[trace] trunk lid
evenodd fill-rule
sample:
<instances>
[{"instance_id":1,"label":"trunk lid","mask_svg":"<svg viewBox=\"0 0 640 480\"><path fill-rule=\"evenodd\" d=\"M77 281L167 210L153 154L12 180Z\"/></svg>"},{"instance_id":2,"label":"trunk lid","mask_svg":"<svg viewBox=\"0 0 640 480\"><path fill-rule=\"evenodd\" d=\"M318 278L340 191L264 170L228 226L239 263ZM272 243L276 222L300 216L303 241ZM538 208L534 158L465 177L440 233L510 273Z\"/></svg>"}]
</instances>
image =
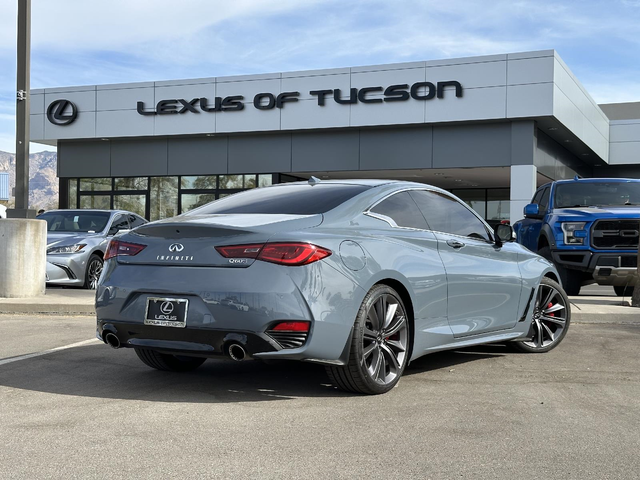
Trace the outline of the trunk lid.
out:
<instances>
[{"instance_id":1,"label":"trunk lid","mask_svg":"<svg viewBox=\"0 0 640 480\"><path fill-rule=\"evenodd\" d=\"M144 245L147 247L135 256L118 256L118 262L124 264L166 265L177 266L246 268L256 260L245 258L241 259L225 258L214 248L218 246L264 244L276 233L310 228L322 224L322 215L240 214L226 214L224 215L182 216L143 225L131 232L118 237L122 241Z\"/></svg>"}]
</instances>

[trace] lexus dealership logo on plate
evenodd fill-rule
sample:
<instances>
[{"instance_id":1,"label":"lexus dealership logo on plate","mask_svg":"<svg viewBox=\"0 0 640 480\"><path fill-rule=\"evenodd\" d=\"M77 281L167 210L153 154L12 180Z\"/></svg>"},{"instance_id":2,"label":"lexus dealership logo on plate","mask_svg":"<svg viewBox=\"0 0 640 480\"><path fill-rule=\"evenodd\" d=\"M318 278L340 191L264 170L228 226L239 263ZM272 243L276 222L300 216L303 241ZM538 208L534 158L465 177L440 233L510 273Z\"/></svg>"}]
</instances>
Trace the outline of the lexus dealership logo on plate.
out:
<instances>
[{"instance_id":1,"label":"lexus dealership logo on plate","mask_svg":"<svg viewBox=\"0 0 640 480\"><path fill-rule=\"evenodd\" d=\"M169 301L166 301L162 303L160 307L160 311L165 315L169 315L173 312L174 308L174 307L173 303Z\"/></svg>"},{"instance_id":2,"label":"lexus dealership logo on plate","mask_svg":"<svg viewBox=\"0 0 640 480\"><path fill-rule=\"evenodd\" d=\"M78 112L77 107L71 101L64 99L56 100L50 104L47 110L47 117L50 123L59 126L64 126L70 124L77 118Z\"/></svg>"},{"instance_id":3,"label":"lexus dealership logo on plate","mask_svg":"<svg viewBox=\"0 0 640 480\"><path fill-rule=\"evenodd\" d=\"M183 251L184 247L182 244L178 243L174 243L169 246L169 251L173 253L181 252Z\"/></svg>"}]
</instances>

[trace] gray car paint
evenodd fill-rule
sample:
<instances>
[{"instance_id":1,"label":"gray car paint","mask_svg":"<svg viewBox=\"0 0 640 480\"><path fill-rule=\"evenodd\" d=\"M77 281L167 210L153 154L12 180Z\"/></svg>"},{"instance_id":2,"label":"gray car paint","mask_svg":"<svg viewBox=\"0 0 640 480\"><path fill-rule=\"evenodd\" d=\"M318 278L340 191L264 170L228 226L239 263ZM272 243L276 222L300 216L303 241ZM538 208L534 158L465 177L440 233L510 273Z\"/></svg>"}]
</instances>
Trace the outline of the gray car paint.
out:
<instances>
[{"instance_id":1,"label":"gray car paint","mask_svg":"<svg viewBox=\"0 0 640 480\"><path fill-rule=\"evenodd\" d=\"M367 184L373 187L322 215L303 216L273 215L186 215L150 224L122 236L122 240L148 245L138 256L107 260L96 298L96 309L99 327L106 322L143 323L146 298L161 295L191 299L186 328L215 329L235 329L254 332L274 344L263 332L275 320L308 320L313 323L308 342L303 347L255 354L256 357L293 359L335 364L345 364L354 319L367 292L378 282L387 282L402 295L413 318L413 339L412 360L430 352L470 345L525 338L532 320L532 312L526 310L528 300L543 276L559 277L552 264L514 242L500 246L464 237L464 252L449 252L442 245L450 235L424 230L393 227L383 220L366 214L371 206L392 193L410 189L427 189L454 197L442 189L412 182L344 181L339 183ZM330 249L333 255L307 266L289 267L254 260L241 265L230 264L212 246L257 243L268 241L304 241ZM240 295L248 310L232 310L221 304L219 298ZM165 260L169 245L177 241L185 244L184 258Z\"/></svg>"},{"instance_id":2,"label":"gray car paint","mask_svg":"<svg viewBox=\"0 0 640 480\"><path fill-rule=\"evenodd\" d=\"M109 231L115 218L120 214L135 215L131 212L120 210L93 210L85 209L83 213L96 212L103 212L111 214L103 231L92 233L84 232L80 233L66 232L55 233L47 232L47 249L53 247L72 246L78 244L87 244L80 252L68 254L47 254L47 261L46 272L48 284L59 285L79 286L85 284L85 275L87 263L93 254L97 254L102 257L106 249L109 239L114 235L109 235ZM77 278L72 280L62 267L70 269ZM58 212L67 213L74 210L51 210L46 212L54 214Z\"/></svg>"}]
</instances>

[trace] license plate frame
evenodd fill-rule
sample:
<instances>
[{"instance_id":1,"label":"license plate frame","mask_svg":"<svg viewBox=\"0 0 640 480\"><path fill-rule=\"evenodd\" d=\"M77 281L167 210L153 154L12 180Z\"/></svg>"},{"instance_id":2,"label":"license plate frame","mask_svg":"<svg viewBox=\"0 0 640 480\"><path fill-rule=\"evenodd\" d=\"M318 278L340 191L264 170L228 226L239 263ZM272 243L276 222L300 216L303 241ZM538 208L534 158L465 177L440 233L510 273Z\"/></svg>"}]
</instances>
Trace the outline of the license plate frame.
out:
<instances>
[{"instance_id":1,"label":"license plate frame","mask_svg":"<svg viewBox=\"0 0 640 480\"><path fill-rule=\"evenodd\" d=\"M147 297L146 304L144 322L145 325L164 327L185 328L188 310L189 300L184 298L162 297Z\"/></svg>"}]
</instances>

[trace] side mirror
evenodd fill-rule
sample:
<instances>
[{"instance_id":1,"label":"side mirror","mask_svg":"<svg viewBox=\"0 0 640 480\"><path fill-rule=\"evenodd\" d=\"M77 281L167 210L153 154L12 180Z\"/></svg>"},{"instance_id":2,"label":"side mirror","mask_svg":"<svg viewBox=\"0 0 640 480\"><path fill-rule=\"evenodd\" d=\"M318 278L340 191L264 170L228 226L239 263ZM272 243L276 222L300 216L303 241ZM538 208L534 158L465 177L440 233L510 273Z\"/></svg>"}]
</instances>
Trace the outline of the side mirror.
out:
<instances>
[{"instance_id":1,"label":"side mirror","mask_svg":"<svg viewBox=\"0 0 640 480\"><path fill-rule=\"evenodd\" d=\"M524 211L524 215L525 217L538 218L540 217L540 208L538 204L529 204L525 206Z\"/></svg>"},{"instance_id":2,"label":"side mirror","mask_svg":"<svg viewBox=\"0 0 640 480\"><path fill-rule=\"evenodd\" d=\"M514 231L512 226L507 224L498 224L494 231L495 236L498 241L495 242L498 244L500 244L514 241Z\"/></svg>"}]
</instances>

